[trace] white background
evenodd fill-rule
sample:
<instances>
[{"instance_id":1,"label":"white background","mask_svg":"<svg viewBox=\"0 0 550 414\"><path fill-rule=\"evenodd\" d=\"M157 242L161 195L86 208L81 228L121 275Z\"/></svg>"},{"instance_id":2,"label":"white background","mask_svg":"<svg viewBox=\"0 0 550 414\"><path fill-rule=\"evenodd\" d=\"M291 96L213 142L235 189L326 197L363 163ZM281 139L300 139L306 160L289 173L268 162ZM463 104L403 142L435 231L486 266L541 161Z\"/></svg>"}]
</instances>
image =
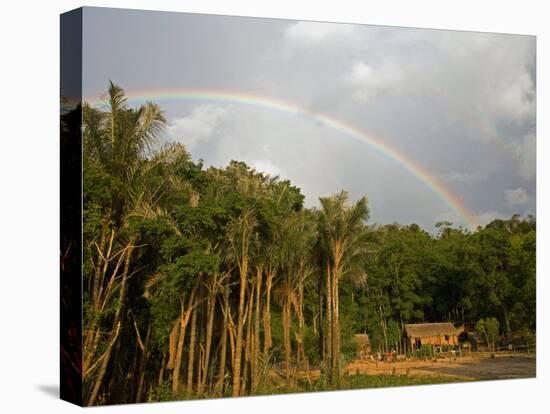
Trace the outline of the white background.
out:
<instances>
[{"instance_id":1,"label":"white background","mask_svg":"<svg viewBox=\"0 0 550 414\"><path fill-rule=\"evenodd\" d=\"M79 408L58 400L58 316L59 174L58 119L59 67L59 13L84 5L78 1L6 1L0 12L0 112L1 116L0 181L0 413L31 412L75 413ZM293 0L263 1L244 0L128 1L89 1L85 5L120 7L313 20L537 34L537 146L538 296L538 346L537 379L308 394L299 395L120 406L102 410L124 413L181 412L258 412L264 413L299 412L338 413L343 411L385 413L403 410L412 413L444 412L449 413L480 412L515 413L548 411L550 389L548 347L548 326L550 302L544 302L543 297L549 294L545 273L548 269L548 209L549 155L547 138L549 130L550 38L549 11L545 10L545 1L518 0L512 1L473 0L355 1L341 0L324 3Z\"/></svg>"}]
</instances>

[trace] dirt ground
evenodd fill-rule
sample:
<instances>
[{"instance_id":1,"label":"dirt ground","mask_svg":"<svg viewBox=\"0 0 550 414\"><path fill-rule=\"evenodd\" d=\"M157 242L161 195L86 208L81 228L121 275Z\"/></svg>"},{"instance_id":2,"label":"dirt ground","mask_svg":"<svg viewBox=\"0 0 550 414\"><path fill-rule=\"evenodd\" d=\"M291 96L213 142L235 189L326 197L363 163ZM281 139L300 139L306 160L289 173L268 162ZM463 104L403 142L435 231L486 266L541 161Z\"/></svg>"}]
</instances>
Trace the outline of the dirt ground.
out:
<instances>
[{"instance_id":1,"label":"dirt ground","mask_svg":"<svg viewBox=\"0 0 550 414\"><path fill-rule=\"evenodd\" d=\"M534 354L497 353L493 359L489 354L472 354L460 357L431 360L409 360L392 362L364 360L357 360L349 364L345 370L348 375L360 374L375 375L443 376L447 376L465 380L479 380L525 378L536 377L536 358Z\"/></svg>"}]
</instances>

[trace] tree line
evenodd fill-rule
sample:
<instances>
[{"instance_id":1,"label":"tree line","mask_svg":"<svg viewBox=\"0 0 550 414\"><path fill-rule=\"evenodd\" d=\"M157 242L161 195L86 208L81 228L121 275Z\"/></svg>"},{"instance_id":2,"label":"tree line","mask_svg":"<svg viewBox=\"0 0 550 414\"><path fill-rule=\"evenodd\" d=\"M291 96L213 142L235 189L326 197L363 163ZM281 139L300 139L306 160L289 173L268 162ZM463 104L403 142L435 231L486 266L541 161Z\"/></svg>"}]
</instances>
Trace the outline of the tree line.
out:
<instances>
[{"instance_id":1,"label":"tree line","mask_svg":"<svg viewBox=\"0 0 550 414\"><path fill-rule=\"evenodd\" d=\"M84 181L83 346L82 373L86 405L136 402L186 398L250 395L291 390L299 382L313 387L309 372L313 367L320 368L325 386L338 388L344 363L358 352L352 334L368 332L373 346L385 351L401 344L404 323L426 321L452 321L459 325L490 317L499 320L503 338L512 341L515 336L535 333L535 259L536 227L534 217L497 220L473 232L440 222L436 236L415 225L368 225L369 210L366 196L352 203L345 191L319 199L320 208L304 208L304 195L289 181L254 170L242 162L232 161L225 168L204 167L201 161L195 162L182 144L157 144L166 121L159 106L149 102L137 108L129 107L122 88L110 82L106 106L99 108L84 104L82 111Z\"/></svg>"}]
</instances>

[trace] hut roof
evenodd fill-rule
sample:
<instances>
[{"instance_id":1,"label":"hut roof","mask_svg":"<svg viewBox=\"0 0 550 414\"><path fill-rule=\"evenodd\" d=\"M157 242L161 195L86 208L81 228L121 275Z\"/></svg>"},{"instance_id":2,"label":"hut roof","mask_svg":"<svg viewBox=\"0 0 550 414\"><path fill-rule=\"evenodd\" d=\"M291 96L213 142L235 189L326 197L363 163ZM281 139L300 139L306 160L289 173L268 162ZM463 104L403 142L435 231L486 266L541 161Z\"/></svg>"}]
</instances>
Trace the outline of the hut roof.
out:
<instances>
[{"instance_id":1,"label":"hut roof","mask_svg":"<svg viewBox=\"0 0 550 414\"><path fill-rule=\"evenodd\" d=\"M370 346L370 342L368 334L355 334L354 337L355 341L361 346Z\"/></svg>"},{"instance_id":2,"label":"hut roof","mask_svg":"<svg viewBox=\"0 0 550 414\"><path fill-rule=\"evenodd\" d=\"M422 323L420 324L405 324L405 331L409 337L414 337L418 338L441 335L459 335L460 331L454 327L453 323Z\"/></svg>"}]
</instances>

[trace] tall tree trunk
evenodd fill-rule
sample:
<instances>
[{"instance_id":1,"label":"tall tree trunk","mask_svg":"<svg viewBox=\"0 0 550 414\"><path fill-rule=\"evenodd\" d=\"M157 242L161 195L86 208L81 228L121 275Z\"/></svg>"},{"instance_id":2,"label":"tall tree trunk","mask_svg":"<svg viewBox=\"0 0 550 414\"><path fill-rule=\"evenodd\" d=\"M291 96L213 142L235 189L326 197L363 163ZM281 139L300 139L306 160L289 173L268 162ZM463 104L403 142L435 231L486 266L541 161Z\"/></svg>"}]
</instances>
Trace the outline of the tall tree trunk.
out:
<instances>
[{"instance_id":1,"label":"tall tree trunk","mask_svg":"<svg viewBox=\"0 0 550 414\"><path fill-rule=\"evenodd\" d=\"M326 354L324 332L324 321L323 302L324 298L323 291L323 282L322 271L318 278L318 288L319 310L318 324L319 340L318 345L319 355L321 356L321 360L324 361L326 360Z\"/></svg>"},{"instance_id":2,"label":"tall tree trunk","mask_svg":"<svg viewBox=\"0 0 550 414\"><path fill-rule=\"evenodd\" d=\"M92 406L96 401L99 391L109 363L110 357L114 344L117 340L120 329L120 321L116 327L114 333L111 334L111 339L108 344L105 352L102 357L102 361L98 375L98 378L94 384L92 391L87 403L88 406Z\"/></svg>"},{"instance_id":3,"label":"tall tree trunk","mask_svg":"<svg viewBox=\"0 0 550 414\"><path fill-rule=\"evenodd\" d=\"M108 257L110 256L110 251L105 255L101 253L105 251L107 240L107 220L103 220L99 246L98 247L98 253L96 259L94 277L90 278L89 288L90 296L89 300L93 307L95 308L94 304L96 304L97 293L99 289L103 282L102 277L103 274L102 269L108 261ZM110 250L112 246L113 239L111 237L109 249ZM114 238L114 230L110 233Z\"/></svg>"},{"instance_id":4,"label":"tall tree trunk","mask_svg":"<svg viewBox=\"0 0 550 414\"><path fill-rule=\"evenodd\" d=\"M189 348L188 360L187 373L187 381L186 388L188 395L191 395L193 391L193 381L195 357L196 338L197 320L197 316L198 310L194 309L192 312L191 323L190 337Z\"/></svg>"},{"instance_id":5,"label":"tall tree trunk","mask_svg":"<svg viewBox=\"0 0 550 414\"><path fill-rule=\"evenodd\" d=\"M115 234L113 229L110 236L109 244L98 251L98 257L96 267L97 278L94 297L94 300L90 302L91 309L89 313L94 316L87 323L87 329L83 331L83 350L84 356L82 366L82 370L85 381L91 371L90 367L96 355L101 338L101 328L99 325L100 318L98 317L104 310L110 297L116 287L114 283L120 269L125 261L128 245L124 248L119 256L116 264L112 270L106 286L103 286L109 270L109 264L112 259L111 255Z\"/></svg>"},{"instance_id":6,"label":"tall tree trunk","mask_svg":"<svg viewBox=\"0 0 550 414\"><path fill-rule=\"evenodd\" d=\"M242 341L243 343L244 313L244 307L246 291L246 281L248 270L248 259L244 258L240 267L240 282L239 299L237 329L235 344L235 349L233 377L233 385L232 394L234 398L240 395L241 377Z\"/></svg>"},{"instance_id":7,"label":"tall tree trunk","mask_svg":"<svg viewBox=\"0 0 550 414\"><path fill-rule=\"evenodd\" d=\"M271 269L268 269L266 277L266 296L264 308L264 358L267 363L269 352L272 346L271 321L271 314L270 310L271 298L271 292L274 273Z\"/></svg>"},{"instance_id":8,"label":"tall tree trunk","mask_svg":"<svg viewBox=\"0 0 550 414\"><path fill-rule=\"evenodd\" d=\"M204 359L202 379L199 385L197 393L200 395L203 393L209 367L210 351L211 351L212 335L214 319L215 306L216 302L214 293L209 293L207 301L207 318L206 335L205 344Z\"/></svg>"},{"instance_id":9,"label":"tall tree trunk","mask_svg":"<svg viewBox=\"0 0 550 414\"><path fill-rule=\"evenodd\" d=\"M173 365L168 362L169 368L173 368L172 379L172 394L176 399L179 389L179 377L181 365L183 350L184 341L187 322L185 319L185 315L182 307L181 315L179 319L178 340L177 345L174 356L174 360Z\"/></svg>"},{"instance_id":10,"label":"tall tree trunk","mask_svg":"<svg viewBox=\"0 0 550 414\"><path fill-rule=\"evenodd\" d=\"M257 388L259 380L259 359L260 337L260 317L261 305L260 303L261 297L262 275L263 271L262 267L257 268L256 289L256 294L254 328L254 345L252 359L252 370L251 393L254 394Z\"/></svg>"},{"instance_id":11,"label":"tall tree trunk","mask_svg":"<svg viewBox=\"0 0 550 414\"><path fill-rule=\"evenodd\" d=\"M332 346L333 338L332 340L333 329L332 312L333 308L332 289L332 280L330 268L330 264L327 263L327 279L326 277L327 306L326 310L327 315L326 344L326 360L325 364L328 372L329 381L332 383L333 379L332 370L332 359L333 355Z\"/></svg>"},{"instance_id":12,"label":"tall tree trunk","mask_svg":"<svg viewBox=\"0 0 550 414\"><path fill-rule=\"evenodd\" d=\"M340 381L340 336L339 315L339 294L338 290L339 286L339 282L338 273L336 273L334 279L333 284L334 288L333 295L334 308L333 313L333 327L334 325L333 340L334 343L333 348L333 375L336 379L336 385L340 386L339 385Z\"/></svg>"},{"instance_id":13,"label":"tall tree trunk","mask_svg":"<svg viewBox=\"0 0 550 414\"><path fill-rule=\"evenodd\" d=\"M100 369L94 383L87 405L94 405L105 376L110 359L113 347L116 343L123 318L123 311L125 303L128 276L129 274L130 262L136 238L132 236L126 248L124 267L119 289L118 305L115 314L113 324L114 328L112 332L108 347L102 357L103 359Z\"/></svg>"},{"instance_id":14,"label":"tall tree trunk","mask_svg":"<svg viewBox=\"0 0 550 414\"><path fill-rule=\"evenodd\" d=\"M198 352L199 354L197 364L197 370L196 380L197 388L202 381L203 373L201 366L202 368L204 361L204 347L202 346L203 338L203 328L202 324L199 324L199 328L198 329L199 333L197 334L199 338L197 342L198 346ZM199 395L197 391L197 396Z\"/></svg>"},{"instance_id":15,"label":"tall tree trunk","mask_svg":"<svg viewBox=\"0 0 550 414\"><path fill-rule=\"evenodd\" d=\"M285 299L283 305L283 339L285 358L285 373L287 385L290 385L291 363L291 353L290 330L290 305L291 307L290 298L290 286L288 285L289 281L287 279L287 284L286 288Z\"/></svg>"},{"instance_id":16,"label":"tall tree trunk","mask_svg":"<svg viewBox=\"0 0 550 414\"><path fill-rule=\"evenodd\" d=\"M305 353L304 340L304 329L305 323L303 310L304 294L304 287L302 282L300 282L298 288L298 292L295 309L298 321L298 332L296 333L297 349L297 366L303 370L309 382L310 382L309 364Z\"/></svg>"},{"instance_id":17,"label":"tall tree trunk","mask_svg":"<svg viewBox=\"0 0 550 414\"><path fill-rule=\"evenodd\" d=\"M190 296L187 309L185 307L185 298L182 296L181 303L181 310L178 342L173 365L172 386L172 392L175 398L176 397L179 389L179 377L182 359L184 341L186 330L195 302L195 295L198 287L198 283L196 283ZM169 362L169 366L171 366L170 361Z\"/></svg>"},{"instance_id":18,"label":"tall tree trunk","mask_svg":"<svg viewBox=\"0 0 550 414\"><path fill-rule=\"evenodd\" d=\"M223 391L225 379L226 362L227 350L227 344L228 322L228 316L224 311L222 332L220 341L221 341L220 357L218 377L218 382L216 388L216 395L220 396L223 395ZM225 295L229 294L227 290Z\"/></svg>"},{"instance_id":19,"label":"tall tree trunk","mask_svg":"<svg viewBox=\"0 0 550 414\"><path fill-rule=\"evenodd\" d=\"M339 315L339 279L342 273L341 262L342 264L343 250L342 242L337 242L334 247L334 265L332 273L332 291L333 313L332 317L333 327L332 337L333 335L332 358L332 378L334 384L334 379L336 379L336 385L339 386L340 380L340 338Z\"/></svg>"},{"instance_id":20,"label":"tall tree trunk","mask_svg":"<svg viewBox=\"0 0 550 414\"><path fill-rule=\"evenodd\" d=\"M224 314L227 318L227 326L228 340L230 351L231 359L230 357L231 369L231 373L235 373L235 367L234 363L235 363L236 332L236 328L234 323L229 300L229 295L227 292L224 296L224 310L225 308Z\"/></svg>"},{"instance_id":21,"label":"tall tree trunk","mask_svg":"<svg viewBox=\"0 0 550 414\"><path fill-rule=\"evenodd\" d=\"M245 351L245 357L241 389L241 393L245 393L250 383L249 380L249 375L253 369L252 365L253 343L252 329L253 327L253 318L252 311L253 313L254 295L254 289L252 285L249 290L248 298L249 297L245 319L246 321L246 335L244 351Z\"/></svg>"}]
</instances>

